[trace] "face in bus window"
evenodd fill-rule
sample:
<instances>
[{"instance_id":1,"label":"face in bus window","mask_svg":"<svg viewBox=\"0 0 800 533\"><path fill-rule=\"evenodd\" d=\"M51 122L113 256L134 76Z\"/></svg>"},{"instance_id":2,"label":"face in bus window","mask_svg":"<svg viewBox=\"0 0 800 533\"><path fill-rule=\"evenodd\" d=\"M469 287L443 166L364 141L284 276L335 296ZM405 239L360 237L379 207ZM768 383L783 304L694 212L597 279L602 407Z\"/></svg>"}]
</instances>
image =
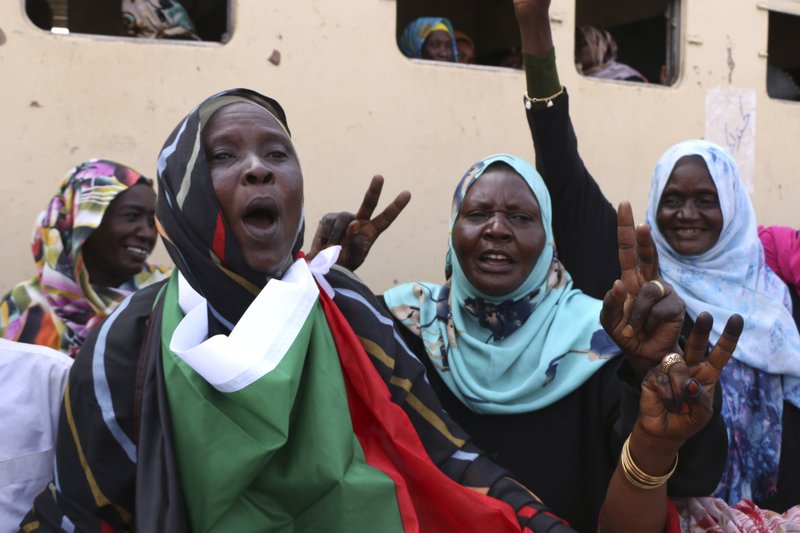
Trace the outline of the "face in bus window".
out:
<instances>
[{"instance_id":1,"label":"face in bus window","mask_svg":"<svg viewBox=\"0 0 800 533\"><path fill-rule=\"evenodd\" d=\"M82 247L83 255L90 280L93 284L112 287L118 286L137 274L143 269L147 258L152 251L157 237L154 220L155 210L155 193L150 185L141 183L132 186L116 196L105 211L100 225L89 237Z\"/></svg>"},{"instance_id":2,"label":"face in bus window","mask_svg":"<svg viewBox=\"0 0 800 533\"><path fill-rule=\"evenodd\" d=\"M458 62L465 64L473 64L475 56L475 52L474 45L469 41L465 39L457 39L458 58Z\"/></svg>"},{"instance_id":3,"label":"face in bus window","mask_svg":"<svg viewBox=\"0 0 800 533\"><path fill-rule=\"evenodd\" d=\"M442 30L435 30L430 33L423 44L422 51L422 58L431 60L452 62L454 58L453 55L453 42L451 36L446 32Z\"/></svg>"},{"instance_id":4,"label":"face in bus window","mask_svg":"<svg viewBox=\"0 0 800 533\"><path fill-rule=\"evenodd\" d=\"M717 189L702 157L695 155L682 157L675 165L660 198L656 219L659 229L668 243L678 254L691 256L704 253L716 243L722 230L723 220Z\"/></svg>"},{"instance_id":5,"label":"face in bus window","mask_svg":"<svg viewBox=\"0 0 800 533\"><path fill-rule=\"evenodd\" d=\"M453 248L463 271L470 283L478 290L490 296L504 296L511 293L525 282L535 266L544 247L546 238L538 202L525 181L511 168L505 165L490 166L471 187L462 202L452 233Z\"/></svg>"},{"instance_id":6,"label":"face in bus window","mask_svg":"<svg viewBox=\"0 0 800 533\"><path fill-rule=\"evenodd\" d=\"M579 70L579 71L584 72L594 66L591 50L583 32L579 30L576 32L575 53L575 63Z\"/></svg>"},{"instance_id":7,"label":"face in bus window","mask_svg":"<svg viewBox=\"0 0 800 533\"><path fill-rule=\"evenodd\" d=\"M247 103L236 103L225 106L214 113L203 130L203 140L213 188L226 224L233 235L249 267L259 273L272 274L281 267L294 246L301 218L303 194L303 179L297 156L290 138L278 121L262 107Z\"/></svg>"}]
</instances>

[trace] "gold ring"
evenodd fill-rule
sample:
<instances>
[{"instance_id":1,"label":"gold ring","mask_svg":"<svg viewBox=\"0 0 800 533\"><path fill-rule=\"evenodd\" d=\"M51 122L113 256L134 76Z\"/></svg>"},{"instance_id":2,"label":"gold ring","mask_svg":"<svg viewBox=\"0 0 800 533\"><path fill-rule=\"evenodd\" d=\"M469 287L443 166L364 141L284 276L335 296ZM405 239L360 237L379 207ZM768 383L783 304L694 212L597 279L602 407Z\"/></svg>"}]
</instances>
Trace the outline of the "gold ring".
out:
<instances>
[{"instance_id":1,"label":"gold ring","mask_svg":"<svg viewBox=\"0 0 800 533\"><path fill-rule=\"evenodd\" d=\"M664 285L658 280L651 280L647 282L655 285L659 288L660 292L659 300L665 296L666 292Z\"/></svg>"},{"instance_id":2,"label":"gold ring","mask_svg":"<svg viewBox=\"0 0 800 533\"><path fill-rule=\"evenodd\" d=\"M683 359L679 354L675 353L670 353L663 358L660 364L660 371L668 376L670 370L672 366L678 363L686 363Z\"/></svg>"}]
</instances>

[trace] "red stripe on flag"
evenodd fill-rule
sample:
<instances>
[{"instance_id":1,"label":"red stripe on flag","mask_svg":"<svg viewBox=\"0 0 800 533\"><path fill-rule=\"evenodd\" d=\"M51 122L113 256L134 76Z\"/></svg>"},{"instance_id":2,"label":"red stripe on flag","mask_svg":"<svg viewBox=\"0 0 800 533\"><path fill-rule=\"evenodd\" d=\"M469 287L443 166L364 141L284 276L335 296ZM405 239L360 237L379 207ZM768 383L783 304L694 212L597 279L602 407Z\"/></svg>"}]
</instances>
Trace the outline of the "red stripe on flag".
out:
<instances>
[{"instance_id":1,"label":"red stripe on flag","mask_svg":"<svg viewBox=\"0 0 800 533\"><path fill-rule=\"evenodd\" d=\"M218 214L212 244L212 250L217 257L221 262L225 262L225 226L221 210Z\"/></svg>"},{"instance_id":2,"label":"red stripe on flag","mask_svg":"<svg viewBox=\"0 0 800 533\"><path fill-rule=\"evenodd\" d=\"M408 417L401 407L391 401L389 390L374 367L359 340L336 305L324 292L320 290L320 299L340 358L354 431L362 447L368 464L381 470L394 481L404 528L406 532L429 531L490 531L494 533L512 532L519 533L521 529L512 508L505 503L467 488L450 479L433 464Z\"/></svg>"},{"instance_id":3,"label":"red stripe on flag","mask_svg":"<svg viewBox=\"0 0 800 533\"><path fill-rule=\"evenodd\" d=\"M667 517L665 525L665 533L681 533L680 518L679 514L671 499L669 497L667 500Z\"/></svg>"}]
</instances>

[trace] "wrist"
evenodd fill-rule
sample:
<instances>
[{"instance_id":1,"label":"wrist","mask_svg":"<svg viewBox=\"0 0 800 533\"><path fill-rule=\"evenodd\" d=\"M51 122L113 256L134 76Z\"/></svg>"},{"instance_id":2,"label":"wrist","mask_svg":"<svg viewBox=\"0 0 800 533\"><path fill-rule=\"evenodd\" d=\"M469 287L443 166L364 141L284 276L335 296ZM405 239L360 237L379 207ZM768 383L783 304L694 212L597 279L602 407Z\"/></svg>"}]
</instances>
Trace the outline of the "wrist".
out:
<instances>
[{"instance_id":1,"label":"wrist","mask_svg":"<svg viewBox=\"0 0 800 533\"><path fill-rule=\"evenodd\" d=\"M653 476L661 476L669 472L684 441L678 441L655 436L648 433L641 425L640 421L637 421L631 434L629 448L632 459L642 470Z\"/></svg>"}]
</instances>

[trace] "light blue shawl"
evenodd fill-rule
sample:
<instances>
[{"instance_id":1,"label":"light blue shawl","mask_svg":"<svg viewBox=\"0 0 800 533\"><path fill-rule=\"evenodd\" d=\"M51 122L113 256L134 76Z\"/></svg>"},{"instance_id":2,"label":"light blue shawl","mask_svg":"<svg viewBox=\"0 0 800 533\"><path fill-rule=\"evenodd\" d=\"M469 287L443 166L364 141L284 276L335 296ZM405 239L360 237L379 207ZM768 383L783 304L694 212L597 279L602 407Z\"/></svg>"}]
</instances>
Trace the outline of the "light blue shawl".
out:
<instances>
[{"instance_id":1,"label":"light blue shawl","mask_svg":"<svg viewBox=\"0 0 800 533\"><path fill-rule=\"evenodd\" d=\"M550 196L541 177L526 161L510 155L496 155L478 162L469 169L455 190L450 226L451 234L463 199L469 189L490 165L502 162L512 167L530 188L539 203L546 240L543 251L526 281L509 295L499 298L481 293L469 282L453 252L451 237L447 256L452 256L452 274L445 286L427 283L409 283L392 288L383 295L393 314L413 332L421 336L425 348L439 374L453 393L474 412L492 414L523 413L543 408L556 402L577 389L619 351L600 326L599 315L602 303L572 288L572 279L555 257ZM476 316L475 302L483 312Z\"/></svg>"},{"instance_id":2,"label":"light blue shawl","mask_svg":"<svg viewBox=\"0 0 800 533\"><path fill-rule=\"evenodd\" d=\"M754 209L740 179L736 163L724 149L708 141L688 140L669 148L662 156L655 169L648 202L647 218L658 252L662 276L670 282L685 302L688 314L694 320L701 311L709 311L715 318L710 342L717 342L730 315L737 313L743 316L745 326L732 360L722 372L723 416L729 429L729 453L728 466L716 494L731 503L743 499L762 499L775 490L780 455L783 400L800 407L800 337L791 314L791 301L787 287L766 265L763 247L758 237ZM708 251L696 256L681 256L672 249L657 226L656 216L662 193L677 161L688 154L702 156L717 189L724 225L717 241Z\"/></svg>"}]
</instances>

